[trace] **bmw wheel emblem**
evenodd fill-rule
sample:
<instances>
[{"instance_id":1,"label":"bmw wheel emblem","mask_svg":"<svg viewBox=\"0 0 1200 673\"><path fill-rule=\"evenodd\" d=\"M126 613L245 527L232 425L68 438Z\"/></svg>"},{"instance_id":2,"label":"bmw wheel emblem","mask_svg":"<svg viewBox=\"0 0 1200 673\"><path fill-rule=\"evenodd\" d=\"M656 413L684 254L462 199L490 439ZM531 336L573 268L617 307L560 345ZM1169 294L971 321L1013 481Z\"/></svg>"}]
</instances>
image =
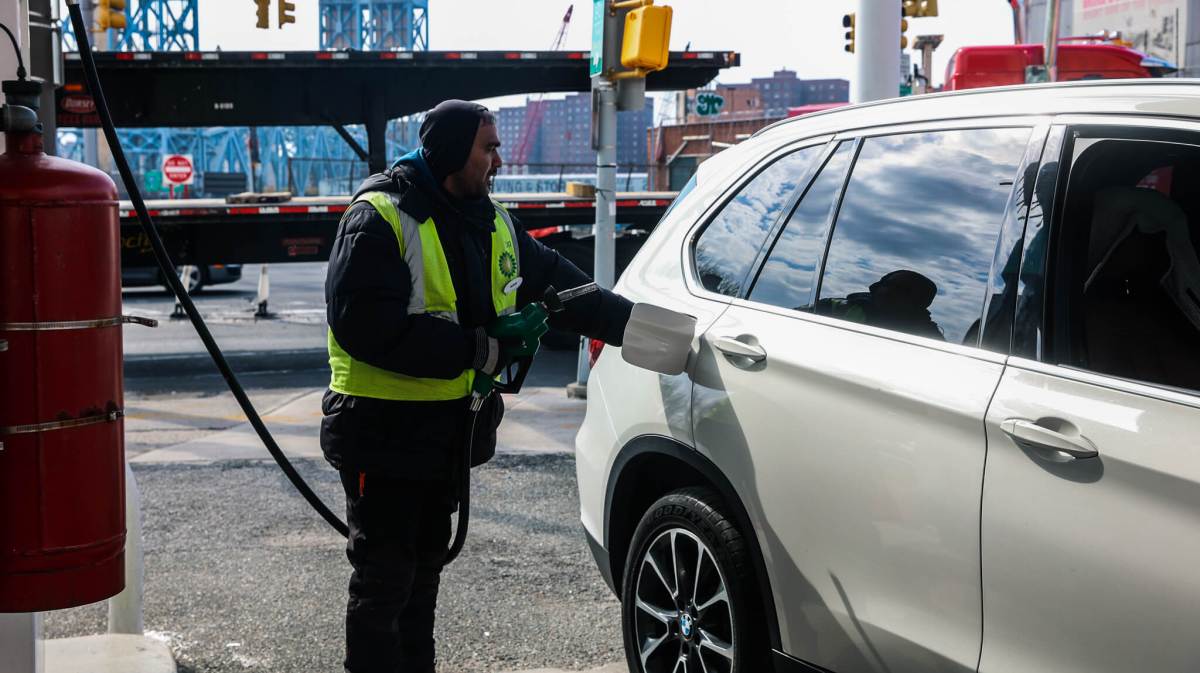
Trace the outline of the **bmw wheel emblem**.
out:
<instances>
[{"instance_id":1,"label":"bmw wheel emblem","mask_svg":"<svg viewBox=\"0 0 1200 673\"><path fill-rule=\"evenodd\" d=\"M680 627L681 635L685 638L691 639L694 625L692 616L688 614L683 614L680 619Z\"/></svg>"}]
</instances>

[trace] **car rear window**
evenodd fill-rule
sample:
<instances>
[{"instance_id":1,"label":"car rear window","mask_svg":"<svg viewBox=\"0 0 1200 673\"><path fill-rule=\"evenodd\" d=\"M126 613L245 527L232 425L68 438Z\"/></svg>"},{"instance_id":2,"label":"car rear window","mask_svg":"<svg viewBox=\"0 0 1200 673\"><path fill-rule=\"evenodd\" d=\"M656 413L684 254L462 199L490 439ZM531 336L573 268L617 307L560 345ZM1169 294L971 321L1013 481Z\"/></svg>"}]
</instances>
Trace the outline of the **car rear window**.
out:
<instances>
[{"instance_id":1,"label":"car rear window","mask_svg":"<svg viewBox=\"0 0 1200 673\"><path fill-rule=\"evenodd\" d=\"M819 265L824 252L830 221L844 182L854 148L854 141L843 141L826 163L793 210L779 237L772 248L761 271L750 292L749 300L780 307L804 311L811 310Z\"/></svg>"},{"instance_id":2,"label":"car rear window","mask_svg":"<svg viewBox=\"0 0 1200 673\"><path fill-rule=\"evenodd\" d=\"M851 173L833 231L816 306L817 313L959 344L976 345L987 280L1008 197L1031 130L1027 128L953 130L866 138Z\"/></svg>"},{"instance_id":3,"label":"car rear window","mask_svg":"<svg viewBox=\"0 0 1200 673\"><path fill-rule=\"evenodd\" d=\"M800 184L806 180L812 165L824 146L811 146L783 155L745 183L712 219L696 240L693 251L696 275L707 290L730 296L742 296L749 272L770 230Z\"/></svg>"}]
</instances>

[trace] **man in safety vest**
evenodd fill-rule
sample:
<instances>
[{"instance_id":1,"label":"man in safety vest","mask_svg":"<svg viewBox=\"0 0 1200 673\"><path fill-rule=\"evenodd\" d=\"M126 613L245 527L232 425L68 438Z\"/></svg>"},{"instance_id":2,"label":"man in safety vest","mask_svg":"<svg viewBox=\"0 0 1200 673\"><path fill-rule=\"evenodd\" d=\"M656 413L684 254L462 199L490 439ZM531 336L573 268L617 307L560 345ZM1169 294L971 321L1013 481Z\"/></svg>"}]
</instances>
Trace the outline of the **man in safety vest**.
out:
<instances>
[{"instance_id":1,"label":"man in safety vest","mask_svg":"<svg viewBox=\"0 0 1200 673\"><path fill-rule=\"evenodd\" d=\"M349 537L347 552L352 568L347 609L345 671L434 672L434 616L440 576L450 536L458 465L468 435L473 377L498 375L523 342L497 340L488 331L502 317L541 297L546 288L569 289L590 281L577 267L524 232L489 194L489 182L501 165L496 120L485 107L462 101L445 101L429 112L420 130L421 147L363 183L341 221L332 248L325 289L332 379L324 400L320 442L326 457L339 471L346 496ZM554 326L619 345L633 304L609 291L578 298L550 320ZM496 429L504 412L499 395L492 394L479 412L471 461L476 466L494 455Z\"/></svg>"}]
</instances>

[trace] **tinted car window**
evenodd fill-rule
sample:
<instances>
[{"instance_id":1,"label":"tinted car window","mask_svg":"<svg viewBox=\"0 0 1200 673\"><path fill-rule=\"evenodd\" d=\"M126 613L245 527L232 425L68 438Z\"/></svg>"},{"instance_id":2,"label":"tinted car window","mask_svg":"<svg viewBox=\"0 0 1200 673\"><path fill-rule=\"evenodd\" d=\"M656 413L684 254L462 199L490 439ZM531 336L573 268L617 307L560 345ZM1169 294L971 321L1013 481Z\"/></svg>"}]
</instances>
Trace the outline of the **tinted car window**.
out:
<instances>
[{"instance_id":1,"label":"tinted car window","mask_svg":"<svg viewBox=\"0 0 1200 673\"><path fill-rule=\"evenodd\" d=\"M1101 138L1076 141L1053 272L1051 347L1059 362L1105 374L1200 391L1200 237L1200 145L1177 142Z\"/></svg>"},{"instance_id":2,"label":"tinted car window","mask_svg":"<svg viewBox=\"0 0 1200 673\"><path fill-rule=\"evenodd\" d=\"M972 129L868 138L864 142L850 178L836 222L821 283L817 312L903 332L959 343L977 344L978 327L992 257L1015 174L1031 130L1027 129Z\"/></svg>"},{"instance_id":3,"label":"tinted car window","mask_svg":"<svg viewBox=\"0 0 1200 673\"><path fill-rule=\"evenodd\" d=\"M821 146L813 146L790 153L777 160L744 185L707 226L696 242L694 250L695 269L705 289L731 296L741 296L748 272L773 224L799 184L807 177L809 167L822 150Z\"/></svg>"},{"instance_id":4,"label":"tinted car window","mask_svg":"<svg viewBox=\"0 0 1200 673\"><path fill-rule=\"evenodd\" d=\"M853 142L845 141L840 144L794 209L783 230L769 254L749 297L753 301L796 310L810 310L818 265L823 254L832 211L842 187L853 149Z\"/></svg>"}]
</instances>

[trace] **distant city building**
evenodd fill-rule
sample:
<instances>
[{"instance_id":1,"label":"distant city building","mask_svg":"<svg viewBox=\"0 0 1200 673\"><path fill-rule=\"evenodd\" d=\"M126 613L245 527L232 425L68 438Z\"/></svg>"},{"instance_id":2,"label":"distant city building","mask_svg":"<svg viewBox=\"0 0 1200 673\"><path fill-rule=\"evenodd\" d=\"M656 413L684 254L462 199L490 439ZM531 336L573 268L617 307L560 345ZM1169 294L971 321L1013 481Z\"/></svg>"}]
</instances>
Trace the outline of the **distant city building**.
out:
<instances>
[{"instance_id":1,"label":"distant city building","mask_svg":"<svg viewBox=\"0 0 1200 673\"><path fill-rule=\"evenodd\" d=\"M567 171L580 172L584 167L595 166L595 153L591 145L591 94L575 94L559 100L530 101L525 106L502 108L496 114L503 158L507 164L523 163L531 165L527 172L536 173ZM620 166L643 166L646 161L646 130L653 125L653 101L647 96L642 110L619 112L617 127L617 161ZM541 106L542 118L532 131L524 162L519 161L526 118L537 106Z\"/></svg>"},{"instance_id":2,"label":"distant city building","mask_svg":"<svg viewBox=\"0 0 1200 673\"><path fill-rule=\"evenodd\" d=\"M702 121L660 126L648 131L649 144L648 161L648 186L650 190L676 191L682 188L695 172L699 164L723 149L746 139L762 128L785 117L781 115L768 117L760 116L752 118L729 115L718 115Z\"/></svg>"},{"instance_id":3,"label":"distant city building","mask_svg":"<svg viewBox=\"0 0 1200 673\"><path fill-rule=\"evenodd\" d=\"M677 104L687 110L683 123L657 127L648 132L647 155L649 188L659 190L678 190L687 182L699 164L722 149L745 139L763 127L788 116L790 109L811 106L830 106L849 102L849 81L842 79L800 79L795 71L781 69L770 77L754 78L748 83L718 84L708 89L681 92ZM699 115L699 108L713 109L710 101L703 99L702 93L715 93L724 101L717 114Z\"/></svg>"},{"instance_id":4,"label":"distant city building","mask_svg":"<svg viewBox=\"0 0 1200 673\"><path fill-rule=\"evenodd\" d=\"M786 116L788 108L819 104L848 102L849 98L849 81L842 79L800 79L795 71L784 69L776 72L770 77L752 79L750 83L719 84L710 89L726 100L719 116L741 119ZM694 103L697 90L690 90L688 94L688 107L687 122L701 121L703 117L697 114Z\"/></svg>"}]
</instances>

